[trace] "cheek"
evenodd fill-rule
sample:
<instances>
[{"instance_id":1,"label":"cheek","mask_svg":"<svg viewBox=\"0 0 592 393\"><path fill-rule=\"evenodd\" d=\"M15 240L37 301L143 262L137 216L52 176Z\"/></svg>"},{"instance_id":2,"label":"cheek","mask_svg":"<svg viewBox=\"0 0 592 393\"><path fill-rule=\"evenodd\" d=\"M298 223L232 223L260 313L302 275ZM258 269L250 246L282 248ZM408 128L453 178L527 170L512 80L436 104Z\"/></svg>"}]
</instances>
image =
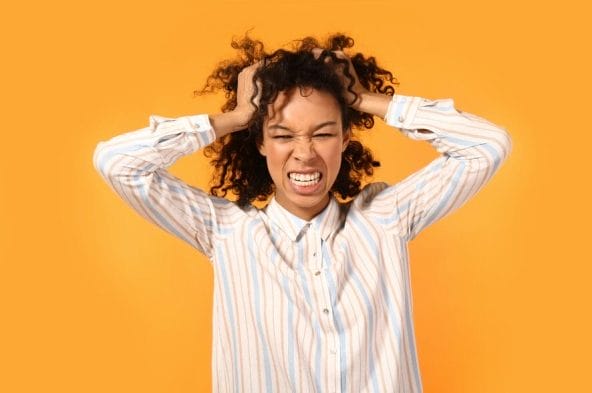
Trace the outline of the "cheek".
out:
<instances>
[{"instance_id":1,"label":"cheek","mask_svg":"<svg viewBox=\"0 0 592 393\"><path fill-rule=\"evenodd\" d=\"M342 146L339 142L339 144L334 144L330 146L326 146L322 151L322 155L327 166L332 169L338 170L341 164L342 158Z\"/></svg>"},{"instance_id":2,"label":"cheek","mask_svg":"<svg viewBox=\"0 0 592 393\"><path fill-rule=\"evenodd\" d=\"M268 169L270 173L274 173L281 172L283 167L288 159L289 155L284 149L276 147L270 147L267 149L266 160Z\"/></svg>"},{"instance_id":3,"label":"cheek","mask_svg":"<svg viewBox=\"0 0 592 393\"><path fill-rule=\"evenodd\" d=\"M341 156L336 156L333 163L332 164L332 168L335 175L336 177L341 167L342 160Z\"/></svg>"}]
</instances>

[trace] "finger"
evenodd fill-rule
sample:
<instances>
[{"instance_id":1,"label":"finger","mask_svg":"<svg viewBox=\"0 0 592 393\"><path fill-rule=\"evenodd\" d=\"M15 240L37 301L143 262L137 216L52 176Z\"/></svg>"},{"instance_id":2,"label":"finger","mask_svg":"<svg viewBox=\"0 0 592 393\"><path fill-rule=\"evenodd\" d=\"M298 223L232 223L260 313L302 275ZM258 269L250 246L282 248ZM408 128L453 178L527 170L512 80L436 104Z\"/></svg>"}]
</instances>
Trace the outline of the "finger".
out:
<instances>
[{"instance_id":1,"label":"finger","mask_svg":"<svg viewBox=\"0 0 592 393\"><path fill-rule=\"evenodd\" d=\"M316 59L320 59L319 58L323 52L328 52L327 50L320 48L315 48L311 50L311 51ZM326 63L328 63L332 60L331 57L332 56L326 55L324 59L325 64Z\"/></svg>"},{"instance_id":2,"label":"finger","mask_svg":"<svg viewBox=\"0 0 592 393\"><path fill-rule=\"evenodd\" d=\"M249 66L249 68L255 69L255 70L262 66L263 64L263 60L260 60L256 62Z\"/></svg>"},{"instance_id":3,"label":"finger","mask_svg":"<svg viewBox=\"0 0 592 393\"><path fill-rule=\"evenodd\" d=\"M344 52L340 50L337 50L332 52L335 53L337 57L342 58L347 58L347 57Z\"/></svg>"},{"instance_id":4,"label":"finger","mask_svg":"<svg viewBox=\"0 0 592 393\"><path fill-rule=\"evenodd\" d=\"M262 93L263 85L261 81L259 80L258 79L255 83L258 91L257 95L254 100L256 105L259 105Z\"/></svg>"},{"instance_id":5,"label":"finger","mask_svg":"<svg viewBox=\"0 0 592 393\"><path fill-rule=\"evenodd\" d=\"M263 65L263 61L261 60L243 68L240 72L241 73L245 73L245 74L249 73L250 74L254 73L255 71Z\"/></svg>"}]
</instances>

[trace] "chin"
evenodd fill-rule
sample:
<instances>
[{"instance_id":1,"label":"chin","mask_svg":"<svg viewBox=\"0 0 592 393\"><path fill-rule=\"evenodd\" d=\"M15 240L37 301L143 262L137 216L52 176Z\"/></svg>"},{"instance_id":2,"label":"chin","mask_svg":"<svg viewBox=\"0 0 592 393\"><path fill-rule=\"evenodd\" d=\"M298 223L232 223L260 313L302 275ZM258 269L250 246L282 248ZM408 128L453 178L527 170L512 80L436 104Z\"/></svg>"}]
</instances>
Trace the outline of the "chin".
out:
<instances>
[{"instance_id":1,"label":"chin","mask_svg":"<svg viewBox=\"0 0 592 393\"><path fill-rule=\"evenodd\" d=\"M291 201L294 205L303 208L315 208L322 204L326 204L329 200L328 193L324 193L320 195L314 195L305 196L299 195L293 198Z\"/></svg>"}]
</instances>

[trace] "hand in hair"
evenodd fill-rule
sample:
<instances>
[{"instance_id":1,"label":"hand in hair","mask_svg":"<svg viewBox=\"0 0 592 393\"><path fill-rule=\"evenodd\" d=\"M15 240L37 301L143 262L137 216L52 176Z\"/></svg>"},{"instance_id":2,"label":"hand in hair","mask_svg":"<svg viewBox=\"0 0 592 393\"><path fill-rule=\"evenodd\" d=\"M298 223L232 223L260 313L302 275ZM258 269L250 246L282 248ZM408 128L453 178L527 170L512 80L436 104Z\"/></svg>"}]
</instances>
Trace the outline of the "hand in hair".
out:
<instances>
[{"instance_id":1,"label":"hand in hair","mask_svg":"<svg viewBox=\"0 0 592 393\"><path fill-rule=\"evenodd\" d=\"M254 82L254 76L257 70L261 65L263 61L259 61L245 68L238 74L237 99L237 105L233 111L238 112L243 114L248 121L257 108L261 97L262 85L260 81Z\"/></svg>"},{"instance_id":2,"label":"hand in hair","mask_svg":"<svg viewBox=\"0 0 592 393\"><path fill-rule=\"evenodd\" d=\"M230 133L242 130L245 128L259 104L262 89L261 82L254 83L254 76L258 68L261 66L262 62L260 61L244 68L238 75L237 94L237 106L231 111L211 116L210 121L218 139L219 138Z\"/></svg>"},{"instance_id":3,"label":"hand in hair","mask_svg":"<svg viewBox=\"0 0 592 393\"><path fill-rule=\"evenodd\" d=\"M273 103L280 92L299 87L312 87L334 96L341 110L343 129L354 131L371 129L374 125L374 116L384 118L390 100L395 92L394 88L398 83L391 72L378 66L375 58L359 53L353 55L338 53L353 47L354 42L352 38L340 33L331 35L322 43L312 36L294 41L291 49L278 49L270 53L266 52L263 43L247 36L233 41L230 45L238 51L238 58L221 61L211 73L202 89L194 91L196 95L222 91L227 98L221 109L223 113L211 117L212 125L219 140L205 148L205 154L212 158L211 163L217 169L209 192L222 198L229 192L236 194L239 206L245 206L256 200L265 201L274 191L274 185L268 171L265 157L261 156L258 147L263 138L263 127L269 105ZM363 186L363 181L373 173L373 168L379 166L368 149L358 141L352 139L343 153L340 171L331 191L344 200L358 194ZM315 58L312 51L317 48L323 48L321 55L339 66L347 83L330 67L323 66L322 62ZM255 75L264 86L250 83ZM257 62L263 62L260 68L247 69ZM260 108L253 112L254 103ZM356 73L350 71L352 63Z\"/></svg>"},{"instance_id":4,"label":"hand in hair","mask_svg":"<svg viewBox=\"0 0 592 393\"><path fill-rule=\"evenodd\" d=\"M337 64L336 72L340 77L343 84L346 88L343 95L351 108L358 111L378 116L384 118L390 101L392 97L381 94L373 93L364 87L361 82L349 57L342 50L335 50L331 52L338 58L347 60L348 65L346 71L341 63ZM325 50L321 48L314 48L312 52L317 59ZM324 60L327 62L331 61L331 57L327 56Z\"/></svg>"},{"instance_id":5,"label":"hand in hair","mask_svg":"<svg viewBox=\"0 0 592 393\"><path fill-rule=\"evenodd\" d=\"M335 71L340 77L344 86L350 88L345 90L344 95L346 100L352 108L357 110L360 102L362 95L370 93L367 89L363 87L359 80L359 78L352 63L350 58L341 50L332 51L338 58L347 60L348 65L347 68L347 72L345 72L341 63L337 65ZM311 51L317 59L325 49L320 48L316 48ZM331 62L331 57L326 57L325 62Z\"/></svg>"}]
</instances>

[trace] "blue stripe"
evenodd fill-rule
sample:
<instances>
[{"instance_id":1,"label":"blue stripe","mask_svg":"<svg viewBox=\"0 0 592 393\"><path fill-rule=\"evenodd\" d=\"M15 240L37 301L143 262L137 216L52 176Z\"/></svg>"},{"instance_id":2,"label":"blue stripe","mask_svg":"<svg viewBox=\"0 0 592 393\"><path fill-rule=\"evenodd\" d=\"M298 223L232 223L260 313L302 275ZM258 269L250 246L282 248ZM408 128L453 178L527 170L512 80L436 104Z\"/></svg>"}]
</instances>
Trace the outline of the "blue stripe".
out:
<instances>
[{"instance_id":1,"label":"blue stripe","mask_svg":"<svg viewBox=\"0 0 592 393\"><path fill-rule=\"evenodd\" d=\"M233 367L234 381L234 392L238 392L240 380L238 375L239 367L237 353L238 355L238 345L235 327L237 326L234 317L234 311L228 276L226 269L226 262L221 245L217 245L216 247L219 264L218 265L223 284L225 294L224 298L228 312L227 318L230 323L229 326L231 328L233 347L231 351L231 355L233 359L234 369ZM225 354L219 354L220 356Z\"/></svg>"},{"instance_id":2,"label":"blue stripe","mask_svg":"<svg viewBox=\"0 0 592 393\"><path fill-rule=\"evenodd\" d=\"M409 296L411 296L411 289L406 287L404 296L405 300L405 312L407 313L404 318L405 320L408 342L411 351L411 359L415 380L420 392L423 391L421 384L421 377L419 373L418 361L416 355L416 349L414 341L415 335L412 321L413 319L412 308L409 302ZM404 273L403 282L410 286L409 278L410 276L408 270L408 254L401 241L399 244L399 254L401 257L400 263Z\"/></svg>"},{"instance_id":3,"label":"blue stripe","mask_svg":"<svg viewBox=\"0 0 592 393\"><path fill-rule=\"evenodd\" d=\"M295 231L294 236L297 240L301 233L303 228L307 223L306 221L290 213L291 214L287 214L288 218L292 222L293 226L293 230Z\"/></svg>"},{"instance_id":4,"label":"blue stripe","mask_svg":"<svg viewBox=\"0 0 592 393\"><path fill-rule=\"evenodd\" d=\"M484 144L483 146L490 154L494 161L493 169L492 173L496 171L501 161L501 156L499 151L494 148L491 144Z\"/></svg>"},{"instance_id":5,"label":"blue stripe","mask_svg":"<svg viewBox=\"0 0 592 393\"><path fill-rule=\"evenodd\" d=\"M196 240L187 238L181 233L176 230L154 207L150 200L146 187L140 186L142 187L136 187L142 200L144 201L143 205L149 209L152 214L154 219L164 228L174 235L190 244L194 245ZM138 174L132 178L140 184L142 183L139 180L140 174Z\"/></svg>"},{"instance_id":6,"label":"blue stripe","mask_svg":"<svg viewBox=\"0 0 592 393\"><path fill-rule=\"evenodd\" d=\"M405 106L406 100L404 97L399 100L398 101L395 107L395 112L393 116L393 117L397 122L399 117L399 116L406 105Z\"/></svg>"},{"instance_id":7,"label":"blue stripe","mask_svg":"<svg viewBox=\"0 0 592 393\"><path fill-rule=\"evenodd\" d=\"M437 110L445 112L455 110L453 100L449 98L450 99L441 99L435 100L436 104L435 106L430 106Z\"/></svg>"},{"instance_id":8,"label":"blue stripe","mask_svg":"<svg viewBox=\"0 0 592 393\"><path fill-rule=\"evenodd\" d=\"M370 235L370 229L363 224L357 214L350 215L352 221L356 228L358 233L362 235L370 248L370 252L373 254L374 260L368 262L372 262L375 264L381 264L382 260L381 256L378 250L378 246L374 239ZM400 339L400 331L395 323L394 312L389 294L384 283L384 275L380 274L379 277L381 291L386 303L391 327L394 327L398 338ZM373 332L374 331L370 330L370 341L368 350L369 352L370 373L374 392L379 392L377 379L375 370L374 369L374 357L371 349L375 346ZM370 304L367 304L369 312L369 317L374 318L373 310ZM361 288L362 288L359 278L357 282ZM370 328L373 329L373 322L371 322ZM366 293L362 291L365 297L367 297Z\"/></svg>"},{"instance_id":9,"label":"blue stripe","mask_svg":"<svg viewBox=\"0 0 592 393\"><path fill-rule=\"evenodd\" d=\"M287 339L288 352L286 361L288 366L288 371L292 390L295 391L296 381L294 363L294 351L295 347L294 338L294 301L291 295L288 277L282 273L282 279L281 284L284 290L287 307L287 333L286 331ZM280 259L281 258L275 246L271 250L270 258L273 264L277 266L278 264L283 263ZM277 245L278 243L276 230L278 229L276 225L272 225L271 228L270 237L272 244Z\"/></svg>"},{"instance_id":10,"label":"blue stripe","mask_svg":"<svg viewBox=\"0 0 592 393\"><path fill-rule=\"evenodd\" d=\"M346 334L341 316L337 307L337 287L331 274L326 274L329 292L332 304L334 318L339 337L340 355L340 370L341 392L347 392L347 351ZM332 270L332 261L326 248L324 241L321 241L321 246L323 258L327 261L327 269L330 273Z\"/></svg>"},{"instance_id":11,"label":"blue stripe","mask_svg":"<svg viewBox=\"0 0 592 393\"><path fill-rule=\"evenodd\" d=\"M293 315L294 301L290 295L289 283L287 277L284 276L282 282L283 287L285 292L288 299L288 313L287 317L288 321L287 326L288 350L288 370L290 377L290 382L293 390L295 388L296 384L294 360L295 343L294 342L294 328L295 330Z\"/></svg>"},{"instance_id":12,"label":"blue stripe","mask_svg":"<svg viewBox=\"0 0 592 393\"><path fill-rule=\"evenodd\" d=\"M295 348L294 337L294 301L291 296L288 278L282 273L282 282L281 282L287 301L287 325L288 354L287 356L288 370L290 377L290 383L293 390L295 390L296 382L294 363L294 352ZM271 251L270 257L272 261L276 266L280 263L284 263L279 259L281 258L274 245ZM277 244L277 235L275 231L276 227L274 224L271 228L270 238L273 245Z\"/></svg>"},{"instance_id":13,"label":"blue stripe","mask_svg":"<svg viewBox=\"0 0 592 393\"><path fill-rule=\"evenodd\" d=\"M270 234L269 232L270 240L273 246L271 249L271 253L270 258L275 265L279 265L277 264L280 263L279 258L279 254L276 248L276 246L278 243L277 239L277 235L275 231L276 227L277 226L273 225L269 227L270 231Z\"/></svg>"},{"instance_id":14,"label":"blue stripe","mask_svg":"<svg viewBox=\"0 0 592 393\"><path fill-rule=\"evenodd\" d=\"M396 221L400 220L400 216L408 210L411 202L416 202L418 201L410 198L407 202L395 209L391 215L387 215L383 217L379 217L375 218L376 222L383 225L389 225ZM415 189L416 193L422 189L427 184L427 180L423 177L428 177L427 175L431 174L434 172L440 171L443 165L447 160L444 158L438 158L422 170L426 172L422 174L422 178L418 182ZM398 192L401 184L396 184L398 185L390 186L391 190L387 190L387 192Z\"/></svg>"},{"instance_id":15,"label":"blue stripe","mask_svg":"<svg viewBox=\"0 0 592 393\"><path fill-rule=\"evenodd\" d=\"M436 217L439 217L444 208L454 193L457 187L459 180L462 175L467 164L466 161L461 161L459 167L455 172L449 184L449 187L446 193L441 197L440 201L437 206L435 206L431 213L422 220L421 226L420 230L428 226L434 221Z\"/></svg>"},{"instance_id":16,"label":"blue stripe","mask_svg":"<svg viewBox=\"0 0 592 393\"><path fill-rule=\"evenodd\" d=\"M443 140L445 140L453 144L468 147L474 147L479 146L485 144L481 141L474 141L463 139L449 135L440 133L436 133L438 134L438 139ZM453 150L443 153L448 155L454 152L454 150ZM462 156L460 158L462 161ZM432 140L432 142L434 141L436 140Z\"/></svg>"},{"instance_id":17,"label":"blue stripe","mask_svg":"<svg viewBox=\"0 0 592 393\"><path fill-rule=\"evenodd\" d=\"M409 323L409 319L400 315L393 302L386 284L385 276L380 274L379 279L381 291L385 300L388 317L390 322L389 324L394 331L396 336L399 343L401 342L401 329L400 322L401 318L406 319ZM396 316L399 315L399 318Z\"/></svg>"},{"instance_id":18,"label":"blue stripe","mask_svg":"<svg viewBox=\"0 0 592 393\"><path fill-rule=\"evenodd\" d=\"M363 297L366 306L368 319L368 339L369 343L367 351L367 354L369 362L369 372L372 377L373 391L379 393L375 369L374 358L372 350L375 338L374 335L375 327L374 329L375 320L374 309L373 309L368 295L358 275L352 268L352 264L350 263L347 270L349 275L353 280Z\"/></svg>"},{"instance_id":19,"label":"blue stripe","mask_svg":"<svg viewBox=\"0 0 592 393\"><path fill-rule=\"evenodd\" d=\"M216 139L214 138L212 138L211 134L206 131L208 130L204 131L201 131L196 133L198 136L200 142L200 146L204 146L208 145Z\"/></svg>"},{"instance_id":20,"label":"blue stripe","mask_svg":"<svg viewBox=\"0 0 592 393\"><path fill-rule=\"evenodd\" d=\"M265 380L267 392L272 392L272 383L270 357L267 342L262 324L261 301L257 271L258 261L257 263L256 247L254 243L254 239L251 235L248 242L249 257L253 283L257 328L260 341L259 347L262 348L264 358ZM249 226L249 233L251 234L255 233L255 228L260 222L254 219Z\"/></svg>"},{"instance_id":21,"label":"blue stripe","mask_svg":"<svg viewBox=\"0 0 592 393\"><path fill-rule=\"evenodd\" d=\"M106 165L114 156L122 154L127 152L140 150L146 148L151 148L153 144L141 144L136 141L132 141L135 143L131 145L126 145L118 147L107 147L102 149L98 156L97 163L98 168L104 175L104 169Z\"/></svg>"}]
</instances>

